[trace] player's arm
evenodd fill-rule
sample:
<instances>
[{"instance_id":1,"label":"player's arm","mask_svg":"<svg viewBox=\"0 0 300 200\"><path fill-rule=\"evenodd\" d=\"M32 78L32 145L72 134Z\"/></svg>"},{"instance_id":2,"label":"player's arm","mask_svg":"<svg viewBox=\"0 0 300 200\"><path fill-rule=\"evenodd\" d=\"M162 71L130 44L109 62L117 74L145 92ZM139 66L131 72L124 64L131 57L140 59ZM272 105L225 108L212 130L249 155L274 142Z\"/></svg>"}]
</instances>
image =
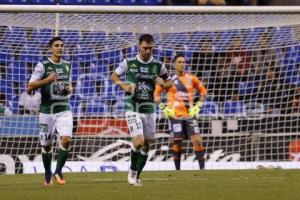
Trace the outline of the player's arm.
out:
<instances>
[{"instance_id":1,"label":"player's arm","mask_svg":"<svg viewBox=\"0 0 300 200\"><path fill-rule=\"evenodd\" d=\"M165 89L161 86L157 84L155 87L154 96L154 100L156 103L160 103L161 101L161 95L164 90Z\"/></svg>"},{"instance_id":2,"label":"player's arm","mask_svg":"<svg viewBox=\"0 0 300 200\"><path fill-rule=\"evenodd\" d=\"M57 80L58 78L58 74L54 73L52 73L47 77L43 79L42 80L45 70L43 64L39 63L36 67L31 77L27 87L28 92L32 92L31 91L39 88L46 84Z\"/></svg>"},{"instance_id":3,"label":"player's arm","mask_svg":"<svg viewBox=\"0 0 300 200\"><path fill-rule=\"evenodd\" d=\"M163 64L158 77L156 77L156 84L160 85L163 89L169 89L173 84L171 79L164 64Z\"/></svg>"},{"instance_id":4,"label":"player's arm","mask_svg":"<svg viewBox=\"0 0 300 200\"><path fill-rule=\"evenodd\" d=\"M122 76L128 71L127 61L125 58L120 64L113 72L111 76L111 80L123 90L126 92L133 93L134 93L135 87L134 85L128 84L122 81L120 78Z\"/></svg>"}]
</instances>

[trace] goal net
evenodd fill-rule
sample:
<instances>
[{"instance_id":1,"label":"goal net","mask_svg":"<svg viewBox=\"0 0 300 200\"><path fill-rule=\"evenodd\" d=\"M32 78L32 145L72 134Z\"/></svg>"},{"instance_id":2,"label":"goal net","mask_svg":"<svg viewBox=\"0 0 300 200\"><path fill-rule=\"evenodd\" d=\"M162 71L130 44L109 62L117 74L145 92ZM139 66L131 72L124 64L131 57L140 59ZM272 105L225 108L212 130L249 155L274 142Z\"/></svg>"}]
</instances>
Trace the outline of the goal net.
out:
<instances>
[{"instance_id":1,"label":"goal net","mask_svg":"<svg viewBox=\"0 0 300 200\"><path fill-rule=\"evenodd\" d=\"M299 72L300 54L300 14L224 14L126 13L59 13L10 13L1 12L0 19L0 173L43 173L39 140L39 128L38 117L34 104L34 97L26 95L25 89L34 68L38 61L50 55L47 43L57 32L65 41L65 59L71 62L71 72L74 91L69 100L74 117L74 127L71 152L64 171L80 172L91 171L127 171L130 158L130 139L124 116L125 95L110 79L110 75L123 58L135 56L138 52L137 40L141 33L152 33L155 41L154 57L164 62L169 72L173 72L171 60L175 54L180 53L186 56L187 70L199 77L208 90L208 96L201 110L198 120L206 152L206 169L250 169L270 167L298 168L300 145L299 131L300 91L300 76ZM157 109L157 138L151 149L145 170L174 170L167 119ZM198 169L191 143L186 140L183 145L182 170Z\"/></svg>"}]
</instances>

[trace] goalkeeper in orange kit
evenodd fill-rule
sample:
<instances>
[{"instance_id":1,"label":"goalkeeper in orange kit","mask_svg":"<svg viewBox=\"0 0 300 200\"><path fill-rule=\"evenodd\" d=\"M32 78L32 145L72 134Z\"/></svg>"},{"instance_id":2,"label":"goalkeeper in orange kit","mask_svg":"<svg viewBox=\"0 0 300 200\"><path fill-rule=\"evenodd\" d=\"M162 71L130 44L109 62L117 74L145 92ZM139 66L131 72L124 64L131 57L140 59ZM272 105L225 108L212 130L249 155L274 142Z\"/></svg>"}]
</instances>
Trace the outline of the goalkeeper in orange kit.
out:
<instances>
[{"instance_id":1,"label":"goalkeeper in orange kit","mask_svg":"<svg viewBox=\"0 0 300 200\"><path fill-rule=\"evenodd\" d=\"M169 120L169 124L171 132L173 143L172 147L175 166L176 170L180 170L181 152L182 140L188 136L193 144L193 147L200 169L204 169L205 165L205 161L204 156L205 152L200 135L198 124L196 118L205 99L207 92L206 88L202 84L200 80L195 76L190 73L185 72L185 68L186 64L184 56L180 55L175 55L174 61L175 75L172 76L173 86L167 90L167 97L168 101L167 105L160 103L161 99L161 94L164 90L161 86L157 85L156 86L154 94L154 98L157 103L159 103L159 106ZM199 101L194 105L194 93L195 89L199 92L201 96Z\"/></svg>"}]
</instances>

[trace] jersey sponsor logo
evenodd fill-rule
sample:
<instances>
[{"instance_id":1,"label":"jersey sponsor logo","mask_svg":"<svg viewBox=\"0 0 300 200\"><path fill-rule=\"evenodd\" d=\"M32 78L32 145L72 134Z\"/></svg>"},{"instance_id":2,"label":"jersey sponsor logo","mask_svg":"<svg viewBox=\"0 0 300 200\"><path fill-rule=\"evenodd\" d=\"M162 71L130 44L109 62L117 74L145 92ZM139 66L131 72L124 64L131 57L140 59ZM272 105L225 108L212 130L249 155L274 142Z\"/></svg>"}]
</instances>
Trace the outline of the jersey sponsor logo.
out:
<instances>
[{"instance_id":1,"label":"jersey sponsor logo","mask_svg":"<svg viewBox=\"0 0 300 200\"><path fill-rule=\"evenodd\" d=\"M148 73L149 72L149 68L143 67L141 67L140 70L142 73Z\"/></svg>"},{"instance_id":2,"label":"jersey sponsor logo","mask_svg":"<svg viewBox=\"0 0 300 200\"><path fill-rule=\"evenodd\" d=\"M136 72L134 73L138 72L138 69L136 68L133 69L132 67L129 71L132 72Z\"/></svg>"}]
</instances>

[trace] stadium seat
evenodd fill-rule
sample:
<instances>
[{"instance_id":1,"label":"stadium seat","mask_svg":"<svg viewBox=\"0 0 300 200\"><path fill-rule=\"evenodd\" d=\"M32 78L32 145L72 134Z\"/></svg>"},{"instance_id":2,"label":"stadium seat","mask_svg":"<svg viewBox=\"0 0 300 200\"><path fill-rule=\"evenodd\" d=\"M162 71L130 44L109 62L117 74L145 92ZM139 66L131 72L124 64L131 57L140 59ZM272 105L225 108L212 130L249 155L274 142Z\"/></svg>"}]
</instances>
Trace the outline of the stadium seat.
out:
<instances>
[{"instance_id":1,"label":"stadium seat","mask_svg":"<svg viewBox=\"0 0 300 200\"><path fill-rule=\"evenodd\" d=\"M112 0L86 0L86 4L89 5L110 5L111 1Z\"/></svg>"},{"instance_id":2,"label":"stadium seat","mask_svg":"<svg viewBox=\"0 0 300 200\"><path fill-rule=\"evenodd\" d=\"M14 61L12 66L12 70L13 80L16 81L22 82L26 82L26 76L27 74L26 67L25 63L18 61Z\"/></svg>"},{"instance_id":3,"label":"stadium seat","mask_svg":"<svg viewBox=\"0 0 300 200\"><path fill-rule=\"evenodd\" d=\"M2 42L8 46L16 45L14 46L20 46L24 45L27 41L26 32L25 33L24 28L18 27L14 27L10 26L8 27L7 27L1 40L1 42Z\"/></svg>"},{"instance_id":4,"label":"stadium seat","mask_svg":"<svg viewBox=\"0 0 300 200\"><path fill-rule=\"evenodd\" d=\"M255 92L258 85L258 82L250 81L246 82L240 82L239 85L239 93L240 95L253 94Z\"/></svg>"},{"instance_id":5,"label":"stadium seat","mask_svg":"<svg viewBox=\"0 0 300 200\"><path fill-rule=\"evenodd\" d=\"M4 65L7 66L11 63L12 63L14 59L13 50L10 48L6 46L2 46L1 48L0 46L0 65Z\"/></svg>"},{"instance_id":6,"label":"stadium seat","mask_svg":"<svg viewBox=\"0 0 300 200\"><path fill-rule=\"evenodd\" d=\"M106 105L104 101L100 101L94 100L96 101L88 101L86 107L85 114L91 116L107 116L109 114L109 110L107 105Z\"/></svg>"},{"instance_id":7,"label":"stadium seat","mask_svg":"<svg viewBox=\"0 0 300 200\"><path fill-rule=\"evenodd\" d=\"M201 108L200 113L200 117L206 117L213 118L217 118L219 114L218 107L218 106L215 102L211 101L205 101L202 107Z\"/></svg>"},{"instance_id":8,"label":"stadium seat","mask_svg":"<svg viewBox=\"0 0 300 200\"><path fill-rule=\"evenodd\" d=\"M3 0L3 3L6 4L28 4L31 2L28 0Z\"/></svg>"},{"instance_id":9,"label":"stadium seat","mask_svg":"<svg viewBox=\"0 0 300 200\"><path fill-rule=\"evenodd\" d=\"M58 1L59 0L31 0L31 4L44 5L56 5Z\"/></svg>"},{"instance_id":10,"label":"stadium seat","mask_svg":"<svg viewBox=\"0 0 300 200\"><path fill-rule=\"evenodd\" d=\"M163 2L163 0L137 0L138 4L141 5L161 5Z\"/></svg>"},{"instance_id":11,"label":"stadium seat","mask_svg":"<svg viewBox=\"0 0 300 200\"><path fill-rule=\"evenodd\" d=\"M75 94L72 94L69 99L69 101L71 108L73 114L76 115L79 111L79 109L78 108L81 100L79 96Z\"/></svg>"},{"instance_id":12,"label":"stadium seat","mask_svg":"<svg viewBox=\"0 0 300 200\"><path fill-rule=\"evenodd\" d=\"M48 45L48 42L53 38L55 34L53 29L35 29L32 34L32 40L36 43L43 45Z\"/></svg>"},{"instance_id":13,"label":"stadium seat","mask_svg":"<svg viewBox=\"0 0 300 200\"><path fill-rule=\"evenodd\" d=\"M120 116L124 115L125 111L125 99L121 99L117 101L113 106L113 112L116 116Z\"/></svg>"},{"instance_id":14,"label":"stadium seat","mask_svg":"<svg viewBox=\"0 0 300 200\"><path fill-rule=\"evenodd\" d=\"M97 58L96 53L95 55L94 49L87 45L77 45L77 46L73 52L73 61L81 62L83 63L87 63L96 62Z\"/></svg>"},{"instance_id":15,"label":"stadium seat","mask_svg":"<svg viewBox=\"0 0 300 200\"><path fill-rule=\"evenodd\" d=\"M223 113L224 117L236 117L234 118L242 117L246 116L245 107L244 103L242 101L238 101L226 100L228 101L224 102L224 106L223 109L224 109Z\"/></svg>"},{"instance_id":16,"label":"stadium seat","mask_svg":"<svg viewBox=\"0 0 300 200\"><path fill-rule=\"evenodd\" d=\"M137 4L136 0L111 0L111 3L114 5L136 5Z\"/></svg>"},{"instance_id":17,"label":"stadium seat","mask_svg":"<svg viewBox=\"0 0 300 200\"><path fill-rule=\"evenodd\" d=\"M40 61L42 57L40 51L41 50L37 47L31 46L33 47L24 46L20 51L20 56L19 60L22 62L29 63L35 63L35 64L39 62Z\"/></svg>"},{"instance_id":18,"label":"stadium seat","mask_svg":"<svg viewBox=\"0 0 300 200\"><path fill-rule=\"evenodd\" d=\"M89 45L101 43L102 45L102 42L106 39L107 35L107 33L105 32L94 32L86 31L81 33L82 35L82 39L80 43L86 44Z\"/></svg>"},{"instance_id":19,"label":"stadium seat","mask_svg":"<svg viewBox=\"0 0 300 200\"><path fill-rule=\"evenodd\" d=\"M76 30L60 30L59 32L59 36L61 36L64 41L66 46L69 46L70 44L75 46L76 45L79 43L80 39L80 32Z\"/></svg>"},{"instance_id":20,"label":"stadium seat","mask_svg":"<svg viewBox=\"0 0 300 200\"><path fill-rule=\"evenodd\" d=\"M138 48L135 44L135 46L133 46L126 48L125 56L130 58L131 57L135 57L138 53Z\"/></svg>"},{"instance_id":21,"label":"stadium seat","mask_svg":"<svg viewBox=\"0 0 300 200\"><path fill-rule=\"evenodd\" d=\"M119 50L110 50L112 51L108 50L110 51L105 51L101 52L99 56L101 60L105 63L103 64L113 64L118 63L116 64L120 63L121 59L121 51Z\"/></svg>"},{"instance_id":22,"label":"stadium seat","mask_svg":"<svg viewBox=\"0 0 300 200\"><path fill-rule=\"evenodd\" d=\"M81 5L85 4L85 1L83 0L60 0L60 4L65 5Z\"/></svg>"}]
</instances>

